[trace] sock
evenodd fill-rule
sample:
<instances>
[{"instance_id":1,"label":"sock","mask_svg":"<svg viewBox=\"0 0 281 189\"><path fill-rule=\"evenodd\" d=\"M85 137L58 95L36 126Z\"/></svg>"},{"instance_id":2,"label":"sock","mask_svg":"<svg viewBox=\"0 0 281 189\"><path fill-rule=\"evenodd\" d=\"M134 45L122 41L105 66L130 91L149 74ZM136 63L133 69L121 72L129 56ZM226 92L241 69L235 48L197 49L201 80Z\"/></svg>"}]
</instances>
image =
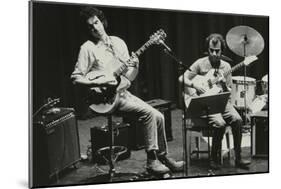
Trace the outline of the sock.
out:
<instances>
[{"instance_id":1,"label":"sock","mask_svg":"<svg viewBox=\"0 0 281 189\"><path fill-rule=\"evenodd\" d=\"M149 150L151 151L147 151L147 159L156 160L157 158L155 150Z\"/></svg>"}]
</instances>

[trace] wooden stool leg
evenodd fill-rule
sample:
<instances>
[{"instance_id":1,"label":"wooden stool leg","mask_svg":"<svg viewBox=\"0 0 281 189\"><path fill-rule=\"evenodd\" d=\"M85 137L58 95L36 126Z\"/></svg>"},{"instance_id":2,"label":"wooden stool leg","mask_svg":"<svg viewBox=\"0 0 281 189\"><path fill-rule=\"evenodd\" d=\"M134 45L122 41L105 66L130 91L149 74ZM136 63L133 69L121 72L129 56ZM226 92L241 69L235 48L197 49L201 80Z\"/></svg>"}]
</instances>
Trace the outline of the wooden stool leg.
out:
<instances>
[{"instance_id":1,"label":"wooden stool leg","mask_svg":"<svg viewBox=\"0 0 281 189\"><path fill-rule=\"evenodd\" d=\"M226 138L226 142L228 153L228 158L230 161L231 157L231 153L230 144L229 133L228 132L225 134Z\"/></svg>"},{"instance_id":2,"label":"wooden stool leg","mask_svg":"<svg viewBox=\"0 0 281 189\"><path fill-rule=\"evenodd\" d=\"M223 164L223 158L222 147L219 151L220 163L222 166Z\"/></svg>"},{"instance_id":3,"label":"wooden stool leg","mask_svg":"<svg viewBox=\"0 0 281 189\"><path fill-rule=\"evenodd\" d=\"M196 152L197 158L198 159L200 159L200 137L196 136L195 138L196 142L196 146L197 154Z\"/></svg>"}]
</instances>

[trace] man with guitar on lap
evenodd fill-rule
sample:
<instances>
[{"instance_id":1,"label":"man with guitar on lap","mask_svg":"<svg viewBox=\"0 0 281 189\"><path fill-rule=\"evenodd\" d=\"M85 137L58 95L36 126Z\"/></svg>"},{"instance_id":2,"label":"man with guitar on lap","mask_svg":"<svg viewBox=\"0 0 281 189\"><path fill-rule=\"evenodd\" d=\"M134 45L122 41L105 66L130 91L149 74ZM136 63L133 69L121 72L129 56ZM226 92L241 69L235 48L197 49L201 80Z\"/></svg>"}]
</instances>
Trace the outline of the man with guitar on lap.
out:
<instances>
[{"instance_id":1,"label":"man with guitar on lap","mask_svg":"<svg viewBox=\"0 0 281 189\"><path fill-rule=\"evenodd\" d=\"M196 75L201 75L205 77L210 74L213 77L223 77L217 84L221 89L222 92L230 91L232 83L231 72L230 72L231 68L230 64L225 61L221 59L222 52L226 47L225 41L220 34L213 33L206 38L206 45L208 49L208 56L201 58L196 61L190 66L190 70L187 70L184 74L185 78L184 79L187 89L184 93L189 93L193 90L196 95L207 93L206 89L193 80ZM241 159L241 147L242 131L241 133L242 120L240 116L236 110L231 103L229 98L225 110L222 114L215 114L209 116L209 123L211 123L213 127L213 140L212 145L211 160L210 164L211 168L215 169L219 169L219 159L218 155L221 149L221 141L222 141L226 125L230 125L232 129L234 143L235 157L235 166L240 168L247 169L247 165L251 163ZM228 72L230 73L224 79L223 74ZM178 79L183 82L182 76ZM193 94L189 94L190 96L195 95Z\"/></svg>"},{"instance_id":2,"label":"man with guitar on lap","mask_svg":"<svg viewBox=\"0 0 281 189\"><path fill-rule=\"evenodd\" d=\"M144 128L144 138L147 155L147 170L157 174L164 174L170 171L183 171L183 161L177 161L167 157L167 143L165 133L165 125L164 116L157 110L126 90L130 85L130 84L136 77L138 72L139 60L134 52L130 58L128 51L127 46L123 40L115 36L110 36L106 34L107 21L102 11L90 6L82 9L80 13L88 29L89 35L88 39L80 48L78 59L71 77L75 86L83 86L91 88L99 88L96 93L100 90L101 93L108 88L116 88L117 85L121 85L125 86L123 90L118 91L118 95L119 97L114 110L114 114L119 114L123 116L129 116L141 122ZM116 72L112 72L121 65L118 73L121 73L118 78ZM94 73L95 76L87 77L89 73ZM108 99L100 98L105 101Z\"/></svg>"}]
</instances>

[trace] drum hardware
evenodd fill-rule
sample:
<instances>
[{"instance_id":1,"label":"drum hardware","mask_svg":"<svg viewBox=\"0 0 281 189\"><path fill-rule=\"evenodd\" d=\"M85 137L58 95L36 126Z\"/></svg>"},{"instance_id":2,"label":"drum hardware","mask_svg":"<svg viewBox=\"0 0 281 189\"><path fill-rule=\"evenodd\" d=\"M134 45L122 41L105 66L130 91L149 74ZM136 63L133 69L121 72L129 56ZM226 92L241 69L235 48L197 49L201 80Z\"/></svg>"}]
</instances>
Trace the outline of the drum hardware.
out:
<instances>
[{"instance_id":1,"label":"drum hardware","mask_svg":"<svg viewBox=\"0 0 281 189\"><path fill-rule=\"evenodd\" d=\"M254 29L248 26L246 26L240 25L242 26L237 26L230 29L226 36L226 41L229 48L237 55L245 58L245 57L253 55L258 55L263 51L264 47L264 40L262 36ZM247 101L246 76L247 70L245 65L244 68L244 89L245 93L244 96L245 116L245 125L247 125Z\"/></svg>"},{"instance_id":2,"label":"drum hardware","mask_svg":"<svg viewBox=\"0 0 281 189\"><path fill-rule=\"evenodd\" d=\"M244 100L246 97L247 104L251 104L254 99L256 95L255 93L256 89L256 81L255 79L250 77L246 77L246 82L244 82L244 77L242 76L234 76L232 77L233 83L232 83L231 102L238 108L247 108L243 105L245 104Z\"/></svg>"},{"instance_id":3,"label":"drum hardware","mask_svg":"<svg viewBox=\"0 0 281 189\"><path fill-rule=\"evenodd\" d=\"M244 26L240 25L242 26L237 26L232 28L227 34L226 37L226 41L228 46L233 52L239 56L244 57L250 56L253 55L258 55L263 51L264 47L264 40L262 36L254 29L248 26Z\"/></svg>"},{"instance_id":4,"label":"drum hardware","mask_svg":"<svg viewBox=\"0 0 281 189\"><path fill-rule=\"evenodd\" d=\"M255 98L249 106L249 110L251 114L254 114L263 110L266 106L268 102L268 75L266 75L262 77L262 79L257 81L257 83L260 83L262 90L262 91L261 95L256 95Z\"/></svg>"},{"instance_id":5,"label":"drum hardware","mask_svg":"<svg viewBox=\"0 0 281 189\"><path fill-rule=\"evenodd\" d=\"M250 104L249 108L250 112L254 114L255 113L260 112L265 106L267 102L267 98L268 98L266 94L265 95L261 95L256 97L252 103Z\"/></svg>"}]
</instances>

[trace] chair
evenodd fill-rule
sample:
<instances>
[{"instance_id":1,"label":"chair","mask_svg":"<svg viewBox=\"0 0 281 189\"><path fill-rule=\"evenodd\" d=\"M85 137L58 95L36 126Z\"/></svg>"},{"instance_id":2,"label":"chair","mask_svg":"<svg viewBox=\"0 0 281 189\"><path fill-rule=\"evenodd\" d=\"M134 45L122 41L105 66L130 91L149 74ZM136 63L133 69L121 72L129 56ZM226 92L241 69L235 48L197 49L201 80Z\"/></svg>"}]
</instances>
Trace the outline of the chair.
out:
<instances>
[{"instance_id":1,"label":"chair","mask_svg":"<svg viewBox=\"0 0 281 189\"><path fill-rule=\"evenodd\" d=\"M190 149L189 154L190 152L190 157L194 154L196 154L197 159L201 159L200 158L201 153L207 153L208 155L208 159L210 160L211 147L211 143L210 142L209 137L212 137L212 134L213 128L209 128L209 127L205 120L201 118L192 118L194 119L188 118L190 119L187 119L188 130L191 131L191 136L195 137L195 149L193 150ZM228 158L230 161L231 156L230 141L229 136L231 133L230 127L228 126L227 126L224 133L226 144L226 153L228 154ZM202 137L205 141L205 137L207 137L207 143L208 149L206 150L201 150L201 139ZM224 154L222 149L220 152L220 161L222 165L223 163L223 157L225 153L224 151Z\"/></svg>"},{"instance_id":2,"label":"chair","mask_svg":"<svg viewBox=\"0 0 281 189\"><path fill-rule=\"evenodd\" d=\"M188 131L197 130L201 131L207 130L208 136L207 134L208 139L207 144L208 142L208 152L207 150L209 162L210 162L210 140L212 128L213 128L208 121L208 119L201 119L203 118L201 117L206 118L210 115L215 114L222 112L225 108L225 106L229 98L230 92L225 92L214 95L191 96L190 95L186 96L189 97L185 99L185 119L184 123L188 122L190 124L185 124L185 130ZM186 167L190 166L189 165L191 154L191 144L189 141L189 145L186 146L185 149L188 148L187 152L185 152L186 159L187 165ZM197 145L197 151L200 151L200 147L199 143L200 141L197 137L196 141ZM195 124L192 123L196 120L198 120L201 122L199 124L195 123ZM191 138L190 134L189 135L189 139L192 139ZM192 133L190 132L186 132L188 133ZM221 103L216 103L219 102Z\"/></svg>"}]
</instances>

